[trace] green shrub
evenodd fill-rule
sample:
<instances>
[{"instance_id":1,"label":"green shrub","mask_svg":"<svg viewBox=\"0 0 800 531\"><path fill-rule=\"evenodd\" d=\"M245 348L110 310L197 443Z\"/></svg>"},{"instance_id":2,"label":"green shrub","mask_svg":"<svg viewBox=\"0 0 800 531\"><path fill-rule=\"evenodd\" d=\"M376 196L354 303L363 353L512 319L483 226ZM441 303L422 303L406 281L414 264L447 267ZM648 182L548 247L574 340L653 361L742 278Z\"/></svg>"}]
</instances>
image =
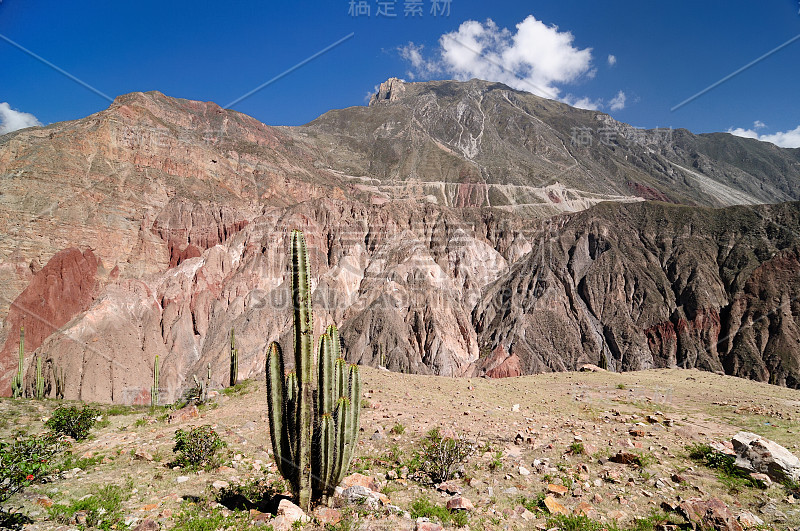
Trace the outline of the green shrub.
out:
<instances>
[{"instance_id":1,"label":"green shrub","mask_svg":"<svg viewBox=\"0 0 800 531\"><path fill-rule=\"evenodd\" d=\"M40 480L50 472L54 456L63 449L64 445L54 434L29 436L20 440L8 442L0 441L0 503L4 502L17 492Z\"/></svg>"},{"instance_id":2,"label":"green shrub","mask_svg":"<svg viewBox=\"0 0 800 531\"><path fill-rule=\"evenodd\" d=\"M584 446L582 443L578 442L574 442L570 445L569 450L572 455L580 455L584 454L585 450Z\"/></svg>"},{"instance_id":3,"label":"green shrub","mask_svg":"<svg viewBox=\"0 0 800 531\"><path fill-rule=\"evenodd\" d=\"M397 435L402 435L405 431L405 427L404 425L400 423L396 423L390 430L390 434Z\"/></svg>"},{"instance_id":4,"label":"green shrub","mask_svg":"<svg viewBox=\"0 0 800 531\"><path fill-rule=\"evenodd\" d=\"M438 428L434 428L421 440L421 448L417 454L420 469L428 476L433 483L445 482L454 477L458 467L474 452L475 448L474 444L461 437L453 438L442 436Z\"/></svg>"},{"instance_id":5,"label":"green shrub","mask_svg":"<svg viewBox=\"0 0 800 531\"><path fill-rule=\"evenodd\" d=\"M78 441L85 439L96 422L96 418L100 415L100 411L87 405L84 405L82 409L72 406L67 407L63 406L56 409L49 420L44 425L56 433L66 435Z\"/></svg>"},{"instance_id":6,"label":"green shrub","mask_svg":"<svg viewBox=\"0 0 800 531\"><path fill-rule=\"evenodd\" d=\"M217 465L215 454L218 450L227 446L211 426L192 427L189 431L177 430L174 437L175 443L173 450L177 455L176 464L186 468L193 469L204 467L212 468Z\"/></svg>"}]
</instances>

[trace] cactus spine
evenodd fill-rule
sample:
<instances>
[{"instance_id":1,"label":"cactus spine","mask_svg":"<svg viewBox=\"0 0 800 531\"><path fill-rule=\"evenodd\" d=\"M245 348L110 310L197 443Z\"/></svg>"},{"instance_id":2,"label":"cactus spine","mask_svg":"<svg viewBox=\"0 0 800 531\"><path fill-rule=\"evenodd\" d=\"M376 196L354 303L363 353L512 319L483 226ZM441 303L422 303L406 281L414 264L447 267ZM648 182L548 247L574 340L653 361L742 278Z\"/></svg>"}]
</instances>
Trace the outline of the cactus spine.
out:
<instances>
[{"instance_id":1,"label":"cactus spine","mask_svg":"<svg viewBox=\"0 0 800 531\"><path fill-rule=\"evenodd\" d=\"M314 380L313 323L311 306L309 260L303 232L295 230L291 234L292 298L294 302L294 347L295 369L285 375L282 350L277 342L271 343L268 349L266 363L269 420L273 453L280 473L289 482L300 507L308 512L311 501L330 495L346 473L354 452L359 425L361 384L357 365L348 366L342 356L338 332L335 325L330 325L319 339L317 390L313 389Z\"/></svg>"},{"instance_id":2,"label":"cactus spine","mask_svg":"<svg viewBox=\"0 0 800 531\"><path fill-rule=\"evenodd\" d=\"M38 399L43 399L45 392L45 380L42 374L42 357L38 355L37 359L36 378L35 397Z\"/></svg>"},{"instance_id":3,"label":"cactus spine","mask_svg":"<svg viewBox=\"0 0 800 531\"><path fill-rule=\"evenodd\" d=\"M53 370L55 389L55 394L57 399L64 399L65 383L65 372L63 368L58 367L54 365Z\"/></svg>"},{"instance_id":4,"label":"cactus spine","mask_svg":"<svg viewBox=\"0 0 800 531\"><path fill-rule=\"evenodd\" d=\"M159 357L157 354L155 357L153 384L151 388L151 407L154 407L158 405L159 391Z\"/></svg>"},{"instance_id":5,"label":"cactus spine","mask_svg":"<svg viewBox=\"0 0 800 531\"><path fill-rule=\"evenodd\" d=\"M230 387L236 385L238 376L238 348L236 350L234 329L231 327L230 340Z\"/></svg>"},{"instance_id":6,"label":"cactus spine","mask_svg":"<svg viewBox=\"0 0 800 531\"><path fill-rule=\"evenodd\" d=\"M19 398L23 396L24 392L24 327L20 327L19 359L18 369L17 373L12 380L12 396L15 398Z\"/></svg>"}]
</instances>

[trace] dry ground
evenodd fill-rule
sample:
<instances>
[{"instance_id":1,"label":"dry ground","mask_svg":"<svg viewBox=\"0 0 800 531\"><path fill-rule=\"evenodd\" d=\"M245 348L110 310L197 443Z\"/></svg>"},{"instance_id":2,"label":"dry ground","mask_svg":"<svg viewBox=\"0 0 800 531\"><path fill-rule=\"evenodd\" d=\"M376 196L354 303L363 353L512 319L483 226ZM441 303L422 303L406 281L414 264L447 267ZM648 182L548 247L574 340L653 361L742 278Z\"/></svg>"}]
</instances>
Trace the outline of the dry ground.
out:
<instances>
[{"instance_id":1,"label":"dry ground","mask_svg":"<svg viewBox=\"0 0 800 531\"><path fill-rule=\"evenodd\" d=\"M401 470L430 428L439 427L477 442L480 449L464 464L463 477L453 481L476 506L466 522L471 529L546 529L547 512L535 510L531 521L519 515L524 500L531 509L550 484L567 484L569 492L556 500L570 511L584 511L597 521L616 522L622 529L634 525L634 519L658 512L662 503L694 497L719 496L735 514L750 510L775 530L800 526L800 502L777 484L765 490L722 482L716 472L688 458L686 447L696 443L725 442L739 430L754 431L800 454L800 392L694 370L656 370L628 373L555 373L499 380L446 378L399 374L363 367L362 432L356 459L350 469L375 477L394 505L409 511L414 501L425 498L442 507L450 497L412 479L387 480L385 474ZM259 381L243 385L239 393L221 394L201 409L201 416L181 423L167 424L163 410L115 408L89 440L73 445L73 455L84 458L82 470L65 473L50 483L36 485L11 500L13 506L22 506L36 522L29 529L72 529L78 526L53 521L42 497L67 506L105 485L115 485L122 498L119 514L132 526L147 518L155 519L163 529L203 529L198 520L209 515L219 518L217 528L229 525L245 528L262 515L213 507L215 496L210 484L220 479L236 485L254 479L277 480L267 431L265 384ZM228 443L223 468L196 473L170 469L174 430L200 424L212 424ZM0 434L5 441L20 429L33 433L42 430L42 421L59 402L3 399L0 403ZM341 529L354 522L366 529L413 528L413 522L400 515L359 507L342 510L348 516ZM610 463L605 460L622 449L642 456L643 467ZM137 449L153 455L153 462L135 457ZM585 449L582 455L568 451L578 441Z\"/></svg>"}]
</instances>

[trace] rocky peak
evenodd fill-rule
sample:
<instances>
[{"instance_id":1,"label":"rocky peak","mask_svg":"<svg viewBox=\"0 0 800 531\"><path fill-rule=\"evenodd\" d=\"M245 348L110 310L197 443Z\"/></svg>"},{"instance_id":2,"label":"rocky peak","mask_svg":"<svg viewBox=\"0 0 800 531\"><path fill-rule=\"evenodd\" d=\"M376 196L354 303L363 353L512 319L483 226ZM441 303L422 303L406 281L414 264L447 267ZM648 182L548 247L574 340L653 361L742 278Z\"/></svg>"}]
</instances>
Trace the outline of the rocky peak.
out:
<instances>
[{"instance_id":1,"label":"rocky peak","mask_svg":"<svg viewBox=\"0 0 800 531\"><path fill-rule=\"evenodd\" d=\"M396 101L402 97L406 89L406 82L397 78L393 77L383 82L379 85L377 93L372 96L369 103L370 106L382 103L390 103Z\"/></svg>"}]
</instances>

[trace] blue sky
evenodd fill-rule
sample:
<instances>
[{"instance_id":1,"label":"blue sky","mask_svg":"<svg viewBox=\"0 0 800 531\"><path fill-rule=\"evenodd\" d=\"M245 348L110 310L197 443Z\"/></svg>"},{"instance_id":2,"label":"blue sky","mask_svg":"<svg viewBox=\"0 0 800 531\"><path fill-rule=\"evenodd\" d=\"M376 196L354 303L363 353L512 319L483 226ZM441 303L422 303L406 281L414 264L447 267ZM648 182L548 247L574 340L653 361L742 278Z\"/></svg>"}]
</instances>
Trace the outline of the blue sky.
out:
<instances>
[{"instance_id":1,"label":"blue sky","mask_svg":"<svg viewBox=\"0 0 800 531\"><path fill-rule=\"evenodd\" d=\"M408 79L466 78L478 73L536 91L534 86L561 100L602 109L622 121L641 127L684 127L696 132L739 130L740 134L760 135L777 143L800 145L800 38L678 110L670 108L800 34L800 6L796 0L643 2L638 0L552 2L450 0L448 16L430 14L432 0L421 0L422 16L404 17L407 0L386 1L397 17L378 16L379 0L365 0L371 15L351 16L350 0L246 2L148 1L131 2L4 0L0 3L0 34L111 97L134 91L158 90L172 96L227 104L351 33L352 37L232 107L271 125L304 124L330 109L365 104L365 97L380 82L392 76ZM37 121L44 124L83 117L108 107L107 100L0 38L0 115L7 129ZM460 45L474 37L469 51Z\"/></svg>"}]
</instances>

